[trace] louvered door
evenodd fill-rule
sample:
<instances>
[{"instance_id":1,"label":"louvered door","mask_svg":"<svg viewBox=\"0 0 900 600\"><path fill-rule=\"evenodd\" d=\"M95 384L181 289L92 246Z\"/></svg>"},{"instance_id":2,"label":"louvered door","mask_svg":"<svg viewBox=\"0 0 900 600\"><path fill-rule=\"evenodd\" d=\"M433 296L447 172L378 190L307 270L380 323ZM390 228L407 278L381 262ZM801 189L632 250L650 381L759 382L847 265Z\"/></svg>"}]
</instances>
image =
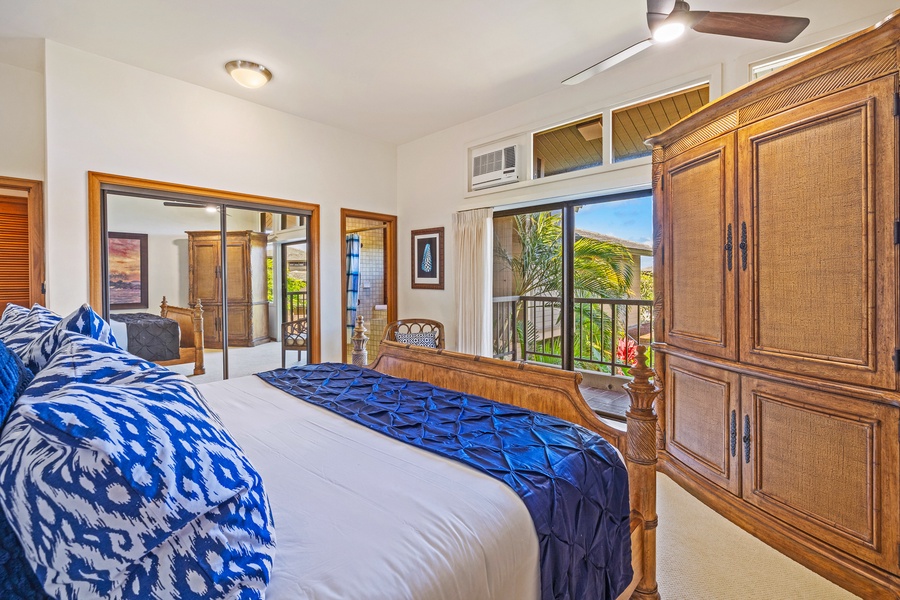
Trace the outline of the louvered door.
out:
<instances>
[{"instance_id":1,"label":"louvered door","mask_svg":"<svg viewBox=\"0 0 900 600\"><path fill-rule=\"evenodd\" d=\"M44 298L41 290L43 275L43 257L42 246L35 238L39 232L40 218L30 215L30 210L39 209L40 203L26 197L0 195L0 314L9 302L24 306L30 306L33 302L44 303ZM0 188L4 180L0 177Z\"/></svg>"}]
</instances>

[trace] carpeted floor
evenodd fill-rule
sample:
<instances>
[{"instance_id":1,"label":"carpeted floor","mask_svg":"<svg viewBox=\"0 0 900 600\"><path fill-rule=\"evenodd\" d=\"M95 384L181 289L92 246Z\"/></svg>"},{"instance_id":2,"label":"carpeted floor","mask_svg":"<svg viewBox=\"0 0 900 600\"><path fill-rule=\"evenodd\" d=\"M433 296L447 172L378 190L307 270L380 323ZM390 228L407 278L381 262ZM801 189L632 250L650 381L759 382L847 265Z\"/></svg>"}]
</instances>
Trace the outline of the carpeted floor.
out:
<instances>
[{"instance_id":1,"label":"carpeted floor","mask_svg":"<svg viewBox=\"0 0 900 600\"><path fill-rule=\"evenodd\" d=\"M662 600L838 600L857 598L760 541L716 513L694 498L665 475L658 475L658 582Z\"/></svg>"}]
</instances>

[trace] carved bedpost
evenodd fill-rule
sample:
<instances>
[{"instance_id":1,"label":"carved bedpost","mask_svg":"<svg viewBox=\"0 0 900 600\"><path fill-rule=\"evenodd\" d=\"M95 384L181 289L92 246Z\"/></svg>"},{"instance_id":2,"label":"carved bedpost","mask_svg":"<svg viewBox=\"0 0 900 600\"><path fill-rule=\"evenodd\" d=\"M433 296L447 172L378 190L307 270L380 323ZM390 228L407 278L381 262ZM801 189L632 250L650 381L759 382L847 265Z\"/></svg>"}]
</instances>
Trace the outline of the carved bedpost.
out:
<instances>
[{"instance_id":1,"label":"carved bedpost","mask_svg":"<svg viewBox=\"0 0 900 600\"><path fill-rule=\"evenodd\" d=\"M656 529L658 521L656 509L657 417L652 405L662 390L651 378L655 378L655 372L647 366L646 346L638 345L635 366L631 368L632 381L623 386L631 397L631 403L626 414L627 424L627 439L626 462L632 485L630 489L631 508L640 513L644 520L643 547L643 573L632 598L647 600L660 598L656 578Z\"/></svg>"},{"instance_id":2,"label":"carved bedpost","mask_svg":"<svg viewBox=\"0 0 900 600\"><path fill-rule=\"evenodd\" d=\"M168 314L168 304L166 296L163 296L162 301L160 305L160 316L163 318L167 318Z\"/></svg>"},{"instance_id":3,"label":"carved bedpost","mask_svg":"<svg viewBox=\"0 0 900 600\"><path fill-rule=\"evenodd\" d=\"M352 353L352 364L359 366L365 366L368 364L367 349L367 343L369 338L364 334L368 331L364 324L364 319L362 315L358 315L356 321L351 341L353 346Z\"/></svg>"},{"instance_id":4,"label":"carved bedpost","mask_svg":"<svg viewBox=\"0 0 900 600\"><path fill-rule=\"evenodd\" d=\"M196 302L192 307L192 312L191 316L193 325L193 334L194 338L193 342L195 350L195 360L194 375L201 375L205 373L204 352L204 338L203 315L202 301L198 298ZM165 296L163 301L165 304Z\"/></svg>"}]
</instances>

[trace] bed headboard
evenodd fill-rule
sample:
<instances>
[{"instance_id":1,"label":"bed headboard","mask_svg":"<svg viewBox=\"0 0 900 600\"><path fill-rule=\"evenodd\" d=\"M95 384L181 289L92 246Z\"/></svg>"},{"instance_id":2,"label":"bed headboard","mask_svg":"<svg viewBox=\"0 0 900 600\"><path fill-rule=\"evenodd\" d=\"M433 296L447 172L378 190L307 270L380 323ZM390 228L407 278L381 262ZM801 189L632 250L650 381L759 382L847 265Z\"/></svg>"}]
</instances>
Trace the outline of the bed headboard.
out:
<instances>
[{"instance_id":1,"label":"bed headboard","mask_svg":"<svg viewBox=\"0 0 900 600\"><path fill-rule=\"evenodd\" d=\"M369 367L385 374L413 380L425 381L434 385L459 391L553 415L583 426L600 434L625 455L627 445L625 433L606 424L594 413L578 390L582 374L542 366L474 356L450 351L413 346L389 341L382 341L378 357Z\"/></svg>"}]
</instances>

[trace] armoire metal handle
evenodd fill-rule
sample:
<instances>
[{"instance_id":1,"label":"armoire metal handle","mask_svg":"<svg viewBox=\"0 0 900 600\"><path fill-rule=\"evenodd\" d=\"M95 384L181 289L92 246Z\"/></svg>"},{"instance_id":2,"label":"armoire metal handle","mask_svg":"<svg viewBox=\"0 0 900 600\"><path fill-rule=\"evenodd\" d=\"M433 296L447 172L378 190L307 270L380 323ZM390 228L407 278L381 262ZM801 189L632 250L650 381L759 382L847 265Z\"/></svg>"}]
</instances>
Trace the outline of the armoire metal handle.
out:
<instances>
[{"instance_id":1,"label":"armoire metal handle","mask_svg":"<svg viewBox=\"0 0 900 600\"><path fill-rule=\"evenodd\" d=\"M741 252L742 270L746 272L747 266L747 252L748 248L747 241L747 231L746 222L742 222L741 227L741 240L739 246Z\"/></svg>"},{"instance_id":2,"label":"armoire metal handle","mask_svg":"<svg viewBox=\"0 0 900 600\"><path fill-rule=\"evenodd\" d=\"M751 440L750 429L750 420L749 415L745 415L744 420L744 434L742 439L744 444L744 453L745 463L750 463L750 444Z\"/></svg>"},{"instance_id":3,"label":"armoire metal handle","mask_svg":"<svg viewBox=\"0 0 900 600\"><path fill-rule=\"evenodd\" d=\"M726 252L727 261L727 265L728 271L732 271L733 265L733 243L732 224L728 224L726 238L726 243L724 248Z\"/></svg>"},{"instance_id":4,"label":"armoire metal handle","mask_svg":"<svg viewBox=\"0 0 900 600\"><path fill-rule=\"evenodd\" d=\"M730 426L730 448L731 456L734 457L736 456L737 446L737 434L736 411L734 410L731 411Z\"/></svg>"}]
</instances>

